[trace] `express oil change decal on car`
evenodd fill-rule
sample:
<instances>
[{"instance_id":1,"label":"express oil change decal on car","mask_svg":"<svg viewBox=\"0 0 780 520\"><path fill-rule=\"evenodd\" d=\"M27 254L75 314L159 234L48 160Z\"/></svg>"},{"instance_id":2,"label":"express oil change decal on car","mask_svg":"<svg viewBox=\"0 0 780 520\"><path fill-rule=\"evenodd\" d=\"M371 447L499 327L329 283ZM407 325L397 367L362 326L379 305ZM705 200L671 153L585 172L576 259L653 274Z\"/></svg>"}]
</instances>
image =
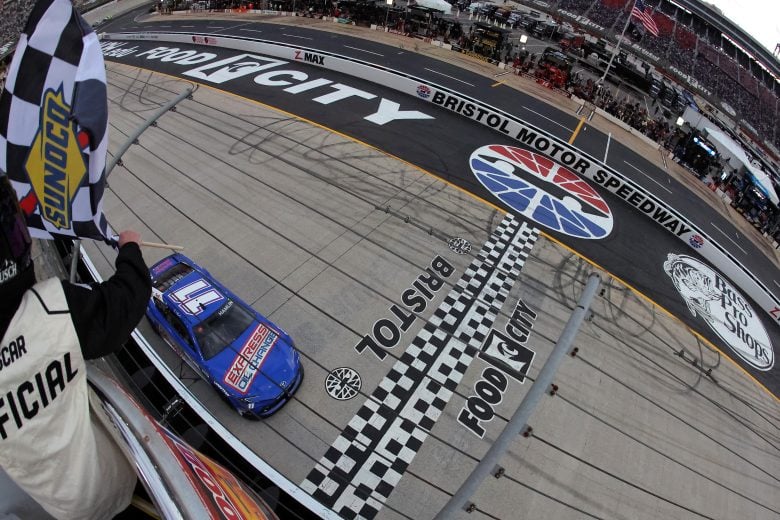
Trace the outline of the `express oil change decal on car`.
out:
<instances>
[{"instance_id":1,"label":"express oil change decal on car","mask_svg":"<svg viewBox=\"0 0 780 520\"><path fill-rule=\"evenodd\" d=\"M715 271L708 266L689 256L670 253L663 265L665 271L686 303L693 316L700 316L737 355L751 366L762 371L772 369L774 362L773 349L766 330L755 312L742 295Z\"/></svg>"},{"instance_id":2,"label":"express oil change decal on car","mask_svg":"<svg viewBox=\"0 0 780 520\"><path fill-rule=\"evenodd\" d=\"M570 170L544 156L518 147L499 145L486 145L474 151L470 156L469 163L473 174L491 193L519 214L545 227L574 237L588 239L600 239L609 235L613 227L613 215L605 201L592 187Z\"/></svg>"},{"instance_id":3,"label":"express oil change decal on car","mask_svg":"<svg viewBox=\"0 0 780 520\"><path fill-rule=\"evenodd\" d=\"M277 341L278 335L262 324L256 328L242 348L227 371L223 381L229 386L244 394L248 392L260 368Z\"/></svg>"}]
</instances>

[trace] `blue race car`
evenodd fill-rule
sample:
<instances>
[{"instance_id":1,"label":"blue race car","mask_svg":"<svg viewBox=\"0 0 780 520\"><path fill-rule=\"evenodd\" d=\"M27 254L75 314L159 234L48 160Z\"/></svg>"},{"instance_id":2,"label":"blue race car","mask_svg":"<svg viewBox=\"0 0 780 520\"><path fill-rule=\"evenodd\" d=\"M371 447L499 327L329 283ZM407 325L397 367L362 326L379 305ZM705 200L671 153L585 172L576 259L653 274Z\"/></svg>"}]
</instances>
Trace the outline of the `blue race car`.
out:
<instances>
[{"instance_id":1,"label":"blue race car","mask_svg":"<svg viewBox=\"0 0 780 520\"><path fill-rule=\"evenodd\" d=\"M158 262L150 270L153 286L152 297L147 308L147 315L154 328L182 359L216 389L219 394L243 416L249 418L266 417L277 411L290 399L302 382L303 370L299 355L289 335L273 323L255 311L212 277L210 273L185 256L177 253Z\"/></svg>"}]
</instances>

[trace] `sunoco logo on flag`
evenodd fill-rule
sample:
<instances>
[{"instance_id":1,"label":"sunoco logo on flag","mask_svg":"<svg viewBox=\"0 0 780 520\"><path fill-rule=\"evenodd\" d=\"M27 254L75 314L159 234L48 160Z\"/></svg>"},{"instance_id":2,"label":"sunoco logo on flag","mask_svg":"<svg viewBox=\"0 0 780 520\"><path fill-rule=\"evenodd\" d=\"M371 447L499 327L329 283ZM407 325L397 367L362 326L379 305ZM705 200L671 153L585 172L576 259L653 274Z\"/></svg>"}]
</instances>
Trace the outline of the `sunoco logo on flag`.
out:
<instances>
[{"instance_id":1,"label":"sunoco logo on flag","mask_svg":"<svg viewBox=\"0 0 780 520\"><path fill-rule=\"evenodd\" d=\"M5 90L0 98L0 169L12 181L32 235L38 238L69 237L105 239L112 235L102 211L102 201L105 182L104 170L108 140L107 129L107 100L104 62L97 37L90 27L73 8L70 0L40 0L34 7L19 40L9 71Z\"/></svg>"},{"instance_id":2,"label":"sunoco logo on flag","mask_svg":"<svg viewBox=\"0 0 780 520\"><path fill-rule=\"evenodd\" d=\"M30 150L30 154L25 166L34 192L39 203L42 217L59 229L66 229L70 227L72 197L76 192L87 170L76 136L75 129L69 120L70 107L65 103L61 89L56 92L50 90L45 93L41 114L39 130Z\"/></svg>"}]
</instances>

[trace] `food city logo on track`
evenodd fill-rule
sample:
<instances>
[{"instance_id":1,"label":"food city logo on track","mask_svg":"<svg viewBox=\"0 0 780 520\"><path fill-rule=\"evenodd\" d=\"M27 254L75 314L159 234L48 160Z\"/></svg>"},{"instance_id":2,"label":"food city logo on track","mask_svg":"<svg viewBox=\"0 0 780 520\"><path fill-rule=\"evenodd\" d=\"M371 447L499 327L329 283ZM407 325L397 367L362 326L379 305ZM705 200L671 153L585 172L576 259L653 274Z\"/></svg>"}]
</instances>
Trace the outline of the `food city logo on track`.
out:
<instances>
[{"instance_id":1,"label":"food city logo on track","mask_svg":"<svg viewBox=\"0 0 780 520\"><path fill-rule=\"evenodd\" d=\"M400 120L424 120L435 119L431 115L415 110L403 110L401 104L358 88L299 69L299 64L326 66L327 62L324 55L298 50L289 50L292 62L273 57L249 53L239 53L218 49L209 50L162 46L151 46L145 43L131 45L127 42L103 41L101 47L105 57L142 59L187 68L180 71L180 75L215 85L220 85L248 78L258 88L280 89L285 93L296 96L302 94L317 105L338 106L355 100L372 101L367 104L361 102L359 110L368 112L362 118L379 126ZM356 110L357 105L353 105L349 110Z\"/></svg>"},{"instance_id":2,"label":"food city logo on track","mask_svg":"<svg viewBox=\"0 0 780 520\"><path fill-rule=\"evenodd\" d=\"M88 144L88 137L84 134L77 136L76 125L70 118L71 108L65 100L62 86L56 90L50 89L45 92L40 114L39 128L31 146L25 166L33 191L40 205L41 217L59 229L69 229L71 222L71 208L72 202L87 171L87 166L82 151Z\"/></svg>"},{"instance_id":3,"label":"food city logo on track","mask_svg":"<svg viewBox=\"0 0 780 520\"><path fill-rule=\"evenodd\" d=\"M748 364L761 371L770 370L774 364L773 349L766 330L754 311L741 294L736 291L725 279L708 266L689 256L669 253L663 267L687 305L693 316L701 316L725 343Z\"/></svg>"},{"instance_id":4,"label":"food city logo on track","mask_svg":"<svg viewBox=\"0 0 780 520\"><path fill-rule=\"evenodd\" d=\"M502 145L487 145L475 150L471 155L469 161L472 172L488 190L505 204L523 216L552 230L582 239L600 239L609 235L613 227L613 215L605 201L592 187L570 170L546 157L522 148Z\"/></svg>"}]
</instances>

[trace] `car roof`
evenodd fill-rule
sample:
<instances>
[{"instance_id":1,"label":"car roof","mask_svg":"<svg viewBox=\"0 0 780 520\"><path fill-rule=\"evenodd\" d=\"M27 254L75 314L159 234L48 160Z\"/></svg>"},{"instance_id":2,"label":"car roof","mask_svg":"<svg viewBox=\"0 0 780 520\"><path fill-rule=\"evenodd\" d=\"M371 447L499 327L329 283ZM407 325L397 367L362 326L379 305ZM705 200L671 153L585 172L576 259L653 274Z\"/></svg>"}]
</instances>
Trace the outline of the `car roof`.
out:
<instances>
[{"instance_id":1,"label":"car roof","mask_svg":"<svg viewBox=\"0 0 780 520\"><path fill-rule=\"evenodd\" d=\"M226 289L195 263L182 255L178 254L167 258L152 267L153 276L158 279L180 265L188 266L191 270L186 270L176 279L162 291L163 298L168 307L172 309L179 318L191 325L199 323L209 317L233 298L227 293Z\"/></svg>"}]
</instances>

